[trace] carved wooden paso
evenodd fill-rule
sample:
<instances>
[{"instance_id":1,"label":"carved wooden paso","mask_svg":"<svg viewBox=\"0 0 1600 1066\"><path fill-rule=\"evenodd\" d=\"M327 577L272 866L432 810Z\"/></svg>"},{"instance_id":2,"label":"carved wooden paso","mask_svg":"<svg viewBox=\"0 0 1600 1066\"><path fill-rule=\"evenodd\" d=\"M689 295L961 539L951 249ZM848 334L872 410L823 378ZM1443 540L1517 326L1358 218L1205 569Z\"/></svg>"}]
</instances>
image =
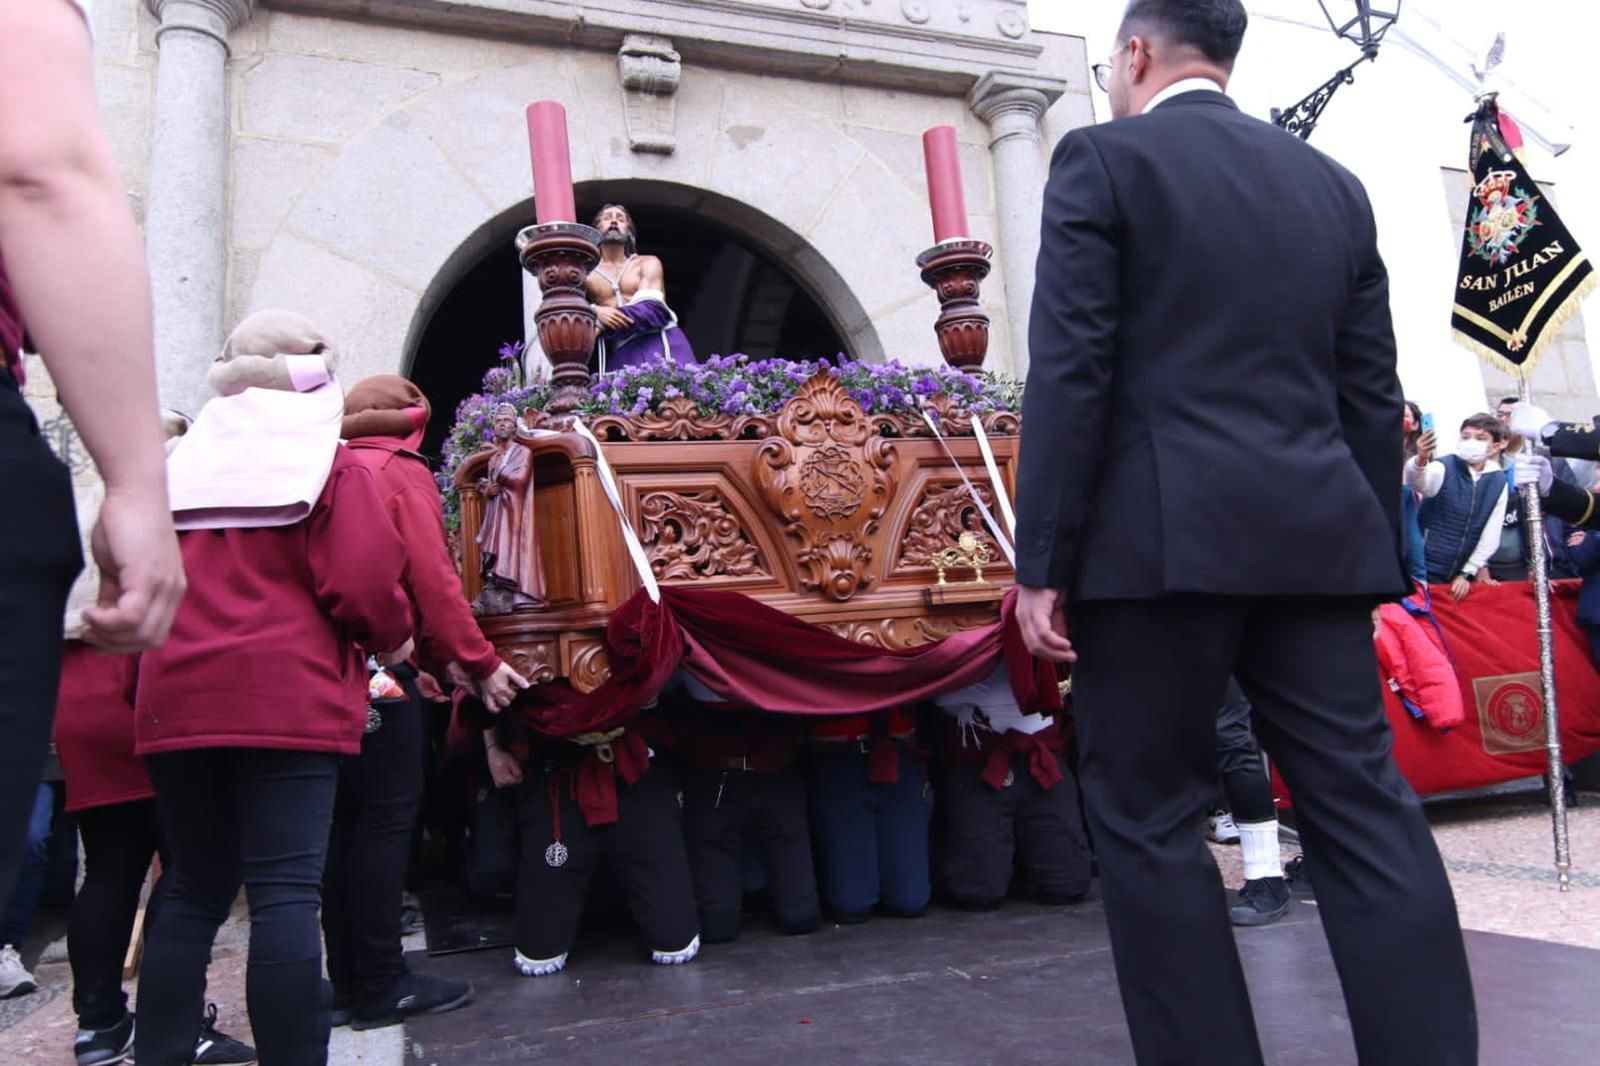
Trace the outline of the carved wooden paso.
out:
<instances>
[{"instance_id":1,"label":"carved wooden paso","mask_svg":"<svg viewBox=\"0 0 1600 1066\"><path fill-rule=\"evenodd\" d=\"M992 247L985 242L974 240L949 240L928 249L918 255L916 262L924 282L935 290L941 309L934 327L941 351L948 363L961 369L977 368L983 364L988 346L990 321L979 305L981 283L990 270Z\"/></svg>"},{"instance_id":2,"label":"carved wooden paso","mask_svg":"<svg viewBox=\"0 0 1600 1066\"><path fill-rule=\"evenodd\" d=\"M521 265L536 276L542 292L542 301L534 316L541 347L552 365L553 394L547 411L554 416L570 413L584 397L589 378L588 365L598 334L598 323L584 290L585 279L599 261L599 233L591 227L569 222L552 222L525 228L516 237Z\"/></svg>"}]
</instances>

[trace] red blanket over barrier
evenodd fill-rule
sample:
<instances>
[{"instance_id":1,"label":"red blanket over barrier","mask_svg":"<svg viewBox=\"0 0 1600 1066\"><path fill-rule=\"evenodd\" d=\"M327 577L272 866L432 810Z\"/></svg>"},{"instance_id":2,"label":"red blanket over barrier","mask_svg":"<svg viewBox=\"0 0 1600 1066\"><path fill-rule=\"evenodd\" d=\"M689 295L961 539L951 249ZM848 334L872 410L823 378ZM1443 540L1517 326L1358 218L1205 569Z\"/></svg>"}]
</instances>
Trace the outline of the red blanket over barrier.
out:
<instances>
[{"instance_id":1,"label":"red blanket over barrier","mask_svg":"<svg viewBox=\"0 0 1600 1066\"><path fill-rule=\"evenodd\" d=\"M1507 583L1492 587L1477 585L1460 605L1450 599L1446 585L1431 589L1431 609L1455 668L1466 713L1461 725L1444 733L1411 716L1394 693L1385 688L1386 710L1395 735L1394 754L1400 770L1418 793L1427 794L1481 787L1541 774L1547 769L1534 592L1529 583ZM1600 682L1584 632L1575 621L1578 581L1553 582L1552 616L1558 703L1564 758L1569 764L1600 750ZM1275 780L1281 802L1287 800L1281 781Z\"/></svg>"}]
</instances>

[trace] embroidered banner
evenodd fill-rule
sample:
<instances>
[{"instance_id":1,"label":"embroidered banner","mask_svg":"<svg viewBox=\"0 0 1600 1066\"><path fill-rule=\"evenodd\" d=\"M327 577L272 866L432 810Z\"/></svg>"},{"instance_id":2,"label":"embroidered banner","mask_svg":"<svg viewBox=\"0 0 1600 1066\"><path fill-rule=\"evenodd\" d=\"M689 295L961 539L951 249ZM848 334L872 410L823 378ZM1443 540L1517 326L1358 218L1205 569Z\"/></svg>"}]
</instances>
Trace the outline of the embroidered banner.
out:
<instances>
[{"instance_id":1,"label":"embroidered banner","mask_svg":"<svg viewBox=\"0 0 1600 1066\"><path fill-rule=\"evenodd\" d=\"M1510 116L1501 114L1492 95L1485 98L1472 120L1469 167L1473 184L1468 205L1452 319L1452 331L1458 341L1500 369L1517 376L1529 375L1547 346L1596 282L1592 265L1527 172L1520 157L1521 134Z\"/></svg>"}]
</instances>

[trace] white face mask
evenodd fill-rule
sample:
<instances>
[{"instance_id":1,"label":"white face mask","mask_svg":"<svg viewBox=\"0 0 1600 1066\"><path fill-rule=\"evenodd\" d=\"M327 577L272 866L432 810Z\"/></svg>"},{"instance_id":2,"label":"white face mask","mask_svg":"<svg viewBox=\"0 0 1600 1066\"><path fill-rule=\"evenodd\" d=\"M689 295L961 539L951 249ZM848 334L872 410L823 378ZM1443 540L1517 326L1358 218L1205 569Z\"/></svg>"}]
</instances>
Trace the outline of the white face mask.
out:
<instances>
[{"instance_id":1,"label":"white face mask","mask_svg":"<svg viewBox=\"0 0 1600 1066\"><path fill-rule=\"evenodd\" d=\"M1477 439L1463 439L1458 444L1456 455L1471 466L1484 461L1487 457L1489 446L1487 442Z\"/></svg>"}]
</instances>

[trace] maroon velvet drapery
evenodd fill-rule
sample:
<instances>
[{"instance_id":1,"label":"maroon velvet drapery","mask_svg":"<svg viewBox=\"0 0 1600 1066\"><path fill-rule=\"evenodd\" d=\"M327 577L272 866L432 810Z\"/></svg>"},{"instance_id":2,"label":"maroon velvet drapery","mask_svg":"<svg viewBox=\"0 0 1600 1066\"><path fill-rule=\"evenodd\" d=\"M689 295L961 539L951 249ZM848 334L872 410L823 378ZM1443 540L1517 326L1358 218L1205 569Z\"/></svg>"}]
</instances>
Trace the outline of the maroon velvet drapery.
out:
<instances>
[{"instance_id":1,"label":"maroon velvet drapery","mask_svg":"<svg viewBox=\"0 0 1600 1066\"><path fill-rule=\"evenodd\" d=\"M885 649L854 642L737 593L665 587L656 605L641 591L613 613L607 630L612 676L603 686L585 695L563 685L534 686L516 705L524 722L538 734L560 738L620 727L656 698L679 665L733 707L799 715L857 714L905 706L984 680L1003 656L1018 704L1025 713L1055 713L1062 707L1054 667L1028 654L1014 620L1014 590L1004 596L1000 621L912 649Z\"/></svg>"}]
</instances>

